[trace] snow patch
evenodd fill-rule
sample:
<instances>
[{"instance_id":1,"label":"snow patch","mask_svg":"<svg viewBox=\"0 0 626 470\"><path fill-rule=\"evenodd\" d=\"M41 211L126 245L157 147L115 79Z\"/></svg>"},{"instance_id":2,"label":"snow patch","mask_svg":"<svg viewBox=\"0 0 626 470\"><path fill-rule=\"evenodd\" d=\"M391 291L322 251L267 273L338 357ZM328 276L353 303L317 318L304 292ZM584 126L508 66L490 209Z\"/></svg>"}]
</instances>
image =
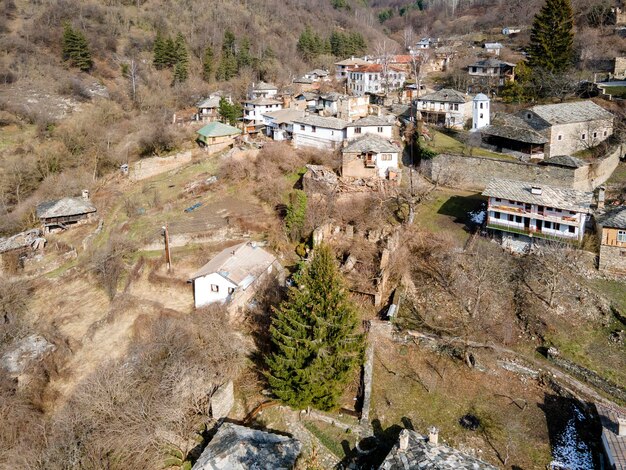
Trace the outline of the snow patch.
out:
<instances>
[{"instance_id":1,"label":"snow patch","mask_svg":"<svg viewBox=\"0 0 626 470\"><path fill-rule=\"evenodd\" d=\"M485 210L482 210L474 212L469 212L469 218L474 224L481 225L484 223L486 216L486 212Z\"/></svg>"},{"instance_id":2,"label":"snow patch","mask_svg":"<svg viewBox=\"0 0 626 470\"><path fill-rule=\"evenodd\" d=\"M576 427L576 423L583 423L585 419L584 415L576 408L574 408L574 415L567 423L564 430L553 449L553 460L550 465L552 469L575 470L587 470L593 468L593 461L592 452L587 444L581 438Z\"/></svg>"}]
</instances>

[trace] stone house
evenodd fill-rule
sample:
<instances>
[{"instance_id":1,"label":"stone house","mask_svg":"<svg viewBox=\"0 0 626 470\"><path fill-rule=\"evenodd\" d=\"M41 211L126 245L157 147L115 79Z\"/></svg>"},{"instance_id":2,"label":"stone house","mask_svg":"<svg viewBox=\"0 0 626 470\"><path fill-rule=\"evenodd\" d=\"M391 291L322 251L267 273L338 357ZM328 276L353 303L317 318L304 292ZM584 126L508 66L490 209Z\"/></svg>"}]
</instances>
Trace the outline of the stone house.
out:
<instances>
[{"instance_id":1,"label":"stone house","mask_svg":"<svg viewBox=\"0 0 626 470\"><path fill-rule=\"evenodd\" d=\"M492 179L481 195L488 197L487 218L487 228L529 242L534 238L563 241L581 242L584 235L585 225L591 211L594 193L528 182L497 179Z\"/></svg>"},{"instance_id":2,"label":"stone house","mask_svg":"<svg viewBox=\"0 0 626 470\"><path fill-rule=\"evenodd\" d=\"M621 207L612 209L596 217L600 241L599 260L599 269L603 270L626 273L626 207L622 206Z\"/></svg>"},{"instance_id":3,"label":"stone house","mask_svg":"<svg viewBox=\"0 0 626 470\"><path fill-rule=\"evenodd\" d=\"M197 141L200 146L210 153L218 151L233 145L236 137L242 133L241 129L216 121L206 125L197 131Z\"/></svg>"},{"instance_id":4,"label":"stone house","mask_svg":"<svg viewBox=\"0 0 626 470\"><path fill-rule=\"evenodd\" d=\"M545 151L548 140L545 136L534 129L525 120L520 117L504 113L497 113L494 117L490 125L483 127L480 131L484 146L498 152L515 155L523 159L535 159L542 160L545 156Z\"/></svg>"},{"instance_id":5,"label":"stone house","mask_svg":"<svg viewBox=\"0 0 626 470\"><path fill-rule=\"evenodd\" d=\"M381 117L375 116L367 116L357 120L346 125L346 139L351 140L359 137L364 134L375 134L391 140L393 133L393 123Z\"/></svg>"},{"instance_id":6,"label":"stone house","mask_svg":"<svg viewBox=\"0 0 626 470\"><path fill-rule=\"evenodd\" d=\"M260 82L252 84L249 93L249 98L252 100L262 98L268 98L275 97L278 93L278 87L273 84L261 81Z\"/></svg>"},{"instance_id":7,"label":"stone house","mask_svg":"<svg viewBox=\"0 0 626 470\"><path fill-rule=\"evenodd\" d=\"M342 150L342 177L364 178L377 177L384 178L394 176L389 173L399 174L398 166L399 155L401 151L400 148L388 139L380 135L372 134L366 134L348 144Z\"/></svg>"},{"instance_id":8,"label":"stone house","mask_svg":"<svg viewBox=\"0 0 626 470\"><path fill-rule=\"evenodd\" d=\"M622 79L626 79L626 57L616 57L614 60L612 78Z\"/></svg>"},{"instance_id":9,"label":"stone house","mask_svg":"<svg viewBox=\"0 0 626 470\"><path fill-rule=\"evenodd\" d=\"M349 122L344 120L333 117L324 117L316 115L310 115L294 120L293 133L293 142L296 148L310 147L329 150L339 148L344 140L346 135L346 128Z\"/></svg>"},{"instance_id":10,"label":"stone house","mask_svg":"<svg viewBox=\"0 0 626 470\"><path fill-rule=\"evenodd\" d=\"M349 69L355 66L362 66L370 64L370 62L364 59L352 57L350 59L346 59L335 63L335 79L338 81L342 81L348 78Z\"/></svg>"},{"instance_id":11,"label":"stone house","mask_svg":"<svg viewBox=\"0 0 626 470\"><path fill-rule=\"evenodd\" d=\"M283 109L283 102L273 98L262 97L243 101L243 122L247 133L251 133L258 132L264 125L263 115L267 113Z\"/></svg>"},{"instance_id":12,"label":"stone house","mask_svg":"<svg viewBox=\"0 0 626 470\"><path fill-rule=\"evenodd\" d=\"M207 122L212 122L217 120L220 118L219 113L219 104L221 99L221 95L214 94L205 99L202 100L196 104L197 111L194 116L194 120L198 121ZM228 98L227 98L230 103L232 101Z\"/></svg>"},{"instance_id":13,"label":"stone house","mask_svg":"<svg viewBox=\"0 0 626 470\"><path fill-rule=\"evenodd\" d=\"M293 132L294 120L302 118L305 116L305 111L293 108L288 108L264 114L263 117L265 125L266 135L276 141L291 140L293 136Z\"/></svg>"},{"instance_id":14,"label":"stone house","mask_svg":"<svg viewBox=\"0 0 626 470\"><path fill-rule=\"evenodd\" d=\"M295 95L294 98L292 107L302 110L307 110L311 112L317 111L318 101L320 97L319 93L312 91L307 91Z\"/></svg>"},{"instance_id":15,"label":"stone house","mask_svg":"<svg viewBox=\"0 0 626 470\"><path fill-rule=\"evenodd\" d=\"M534 106L516 114L535 130L546 138L545 152L546 156L568 155L584 149L595 147L613 134L613 115L592 101L591 100Z\"/></svg>"},{"instance_id":16,"label":"stone house","mask_svg":"<svg viewBox=\"0 0 626 470\"><path fill-rule=\"evenodd\" d=\"M194 301L195 308L199 308L214 303L230 303L229 308L240 307L252 299L261 281L279 267L276 257L253 242L244 242L225 249L218 254L191 276L188 282L193 283Z\"/></svg>"},{"instance_id":17,"label":"stone house","mask_svg":"<svg viewBox=\"0 0 626 470\"><path fill-rule=\"evenodd\" d=\"M97 209L89 199L89 190L84 190L81 197L66 197L61 199L43 202L36 206L36 214L43 226L43 232L46 233L58 230L66 230L69 226L86 222L92 219L97 211Z\"/></svg>"},{"instance_id":18,"label":"stone house","mask_svg":"<svg viewBox=\"0 0 626 470\"><path fill-rule=\"evenodd\" d=\"M477 87L483 89L487 88L492 89L497 89L503 87L506 83L514 80L516 64L505 62L494 58L490 58L475 62L468 67L468 73L473 85L469 88L473 89Z\"/></svg>"},{"instance_id":19,"label":"stone house","mask_svg":"<svg viewBox=\"0 0 626 470\"><path fill-rule=\"evenodd\" d=\"M423 121L451 128L463 128L467 120L471 115L471 104L466 94L452 89L441 89L441 90L426 94L420 97L416 102L416 109L421 113Z\"/></svg>"},{"instance_id":20,"label":"stone house","mask_svg":"<svg viewBox=\"0 0 626 470\"><path fill-rule=\"evenodd\" d=\"M495 42L488 42L483 45L484 50L487 54L491 54L497 56L499 56L502 49L503 49L503 45L501 43Z\"/></svg>"},{"instance_id":21,"label":"stone house","mask_svg":"<svg viewBox=\"0 0 626 470\"><path fill-rule=\"evenodd\" d=\"M31 229L24 232L19 233L10 237L0 238L0 274L5 273L11 274L24 267L24 261L30 257L38 250L42 250L46 242L45 238L42 238L42 234L40 229Z\"/></svg>"},{"instance_id":22,"label":"stone house","mask_svg":"<svg viewBox=\"0 0 626 470\"><path fill-rule=\"evenodd\" d=\"M325 81L330 81L329 72L326 70L319 69L315 69L311 71L304 74L304 78L311 80L314 82Z\"/></svg>"}]
</instances>

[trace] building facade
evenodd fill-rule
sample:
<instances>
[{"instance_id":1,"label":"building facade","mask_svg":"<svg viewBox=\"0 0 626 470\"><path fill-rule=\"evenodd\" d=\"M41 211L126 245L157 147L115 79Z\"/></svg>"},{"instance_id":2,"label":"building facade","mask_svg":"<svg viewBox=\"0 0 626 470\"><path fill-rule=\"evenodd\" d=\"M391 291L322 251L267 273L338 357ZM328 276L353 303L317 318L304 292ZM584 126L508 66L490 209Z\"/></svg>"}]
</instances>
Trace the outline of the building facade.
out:
<instances>
[{"instance_id":1,"label":"building facade","mask_svg":"<svg viewBox=\"0 0 626 470\"><path fill-rule=\"evenodd\" d=\"M328 150L339 148L345 139L348 122L334 117L324 117L313 115L294 120L293 133L293 142L296 148L310 147Z\"/></svg>"},{"instance_id":2,"label":"building facade","mask_svg":"<svg viewBox=\"0 0 626 470\"><path fill-rule=\"evenodd\" d=\"M443 89L438 91L424 95L416 101L416 108L421 113L423 121L451 128L462 128L471 114L471 106L468 102L468 98L465 94L455 90L449 89Z\"/></svg>"},{"instance_id":3,"label":"building facade","mask_svg":"<svg viewBox=\"0 0 626 470\"><path fill-rule=\"evenodd\" d=\"M338 81L345 81L348 77L348 73L350 68L357 66L362 66L370 64L370 62L364 59L352 57L350 59L346 59L335 63L335 79Z\"/></svg>"},{"instance_id":4,"label":"building facade","mask_svg":"<svg viewBox=\"0 0 626 470\"><path fill-rule=\"evenodd\" d=\"M381 64L368 64L370 65L356 66L349 69L347 81L348 83L348 89L353 95L360 96L367 93L372 94L384 93L401 88L406 81L407 73L398 67L390 66L385 67Z\"/></svg>"},{"instance_id":5,"label":"building facade","mask_svg":"<svg viewBox=\"0 0 626 470\"><path fill-rule=\"evenodd\" d=\"M358 138L365 134L375 134L390 140L393 135L393 124L383 118L376 116L368 116L352 122L346 126L346 139L351 140Z\"/></svg>"},{"instance_id":6,"label":"building facade","mask_svg":"<svg viewBox=\"0 0 626 470\"><path fill-rule=\"evenodd\" d=\"M621 273L626 273L626 207L620 207L607 212L597 217L600 242L599 261L599 269L609 271Z\"/></svg>"},{"instance_id":7,"label":"building facade","mask_svg":"<svg viewBox=\"0 0 626 470\"><path fill-rule=\"evenodd\" d=\"M275 111L277 111L283 108L283 102L272 98L257 98L252 100L247 100L243 102L243 121L247 132L254 132L259 130L264 124L263 115Z\"/></svg>"},{"instance_id":8,"label":"building facade","mask_svg":"<svg viewBox=\"0 0 626 470\"><path fill-rule=\"evenodd\" d=\"M400 148L388 139L379 135L373 134L366 134L347 145L342 151L342 176L346 177L363 178L375 177L386 178L391 176L390 173L399 173L399 160Z\"/></svg>"}]
</instances>

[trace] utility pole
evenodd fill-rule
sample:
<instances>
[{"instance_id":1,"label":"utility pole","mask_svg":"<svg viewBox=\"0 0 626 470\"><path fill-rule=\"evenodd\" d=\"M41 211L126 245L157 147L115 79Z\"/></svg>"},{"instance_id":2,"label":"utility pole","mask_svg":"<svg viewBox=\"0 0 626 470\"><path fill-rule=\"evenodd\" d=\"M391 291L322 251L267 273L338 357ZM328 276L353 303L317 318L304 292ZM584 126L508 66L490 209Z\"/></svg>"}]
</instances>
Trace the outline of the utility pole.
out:
<instances>
[{"instance_id":1,"label":"utility pole","mask_svg":"<svg viewBox=\"0 0 626 470\"><path fill-rule=\"evenodd\" d=\"M165 245L165 255L167 266L168 273L171 269L171 253L170 249L169 236L168 225L167 223L162 227Z\"/></svg>"}]
</instances>

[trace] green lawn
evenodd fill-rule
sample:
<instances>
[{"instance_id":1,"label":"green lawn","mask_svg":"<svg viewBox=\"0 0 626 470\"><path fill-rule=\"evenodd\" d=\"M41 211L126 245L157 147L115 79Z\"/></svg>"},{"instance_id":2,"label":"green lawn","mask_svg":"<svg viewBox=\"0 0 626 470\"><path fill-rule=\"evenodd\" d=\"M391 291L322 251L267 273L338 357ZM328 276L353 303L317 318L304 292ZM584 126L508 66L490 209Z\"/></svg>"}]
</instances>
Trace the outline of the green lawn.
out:
<instances>
[{"instance_id":1,"label":"green lawn","mask_svg":"<svg viewBox=\"0 0 626 470\"><path fill-rule=\"evenodd\" d=\"M626 86L608 86L606 87L602 87L606 92L606 93L618 98L626 98Z\"/></svg>"},{"instance_id":2,"label":"green lawn","mask_svg":"<svg viewBox=\"0 0 626 470\"><path fill-rule=\"evenodd\" d=\"M435 151L438 153L445 153L470 155L470 149L463 143L446 134L430 128L429 130L432 140L426 142L426 146L430 149ZM492 152L488 150L480 148L473 148L471 154L474 156L503 159L508 160L516 160L514 157Z\"/></svg>"}]
</instances>

